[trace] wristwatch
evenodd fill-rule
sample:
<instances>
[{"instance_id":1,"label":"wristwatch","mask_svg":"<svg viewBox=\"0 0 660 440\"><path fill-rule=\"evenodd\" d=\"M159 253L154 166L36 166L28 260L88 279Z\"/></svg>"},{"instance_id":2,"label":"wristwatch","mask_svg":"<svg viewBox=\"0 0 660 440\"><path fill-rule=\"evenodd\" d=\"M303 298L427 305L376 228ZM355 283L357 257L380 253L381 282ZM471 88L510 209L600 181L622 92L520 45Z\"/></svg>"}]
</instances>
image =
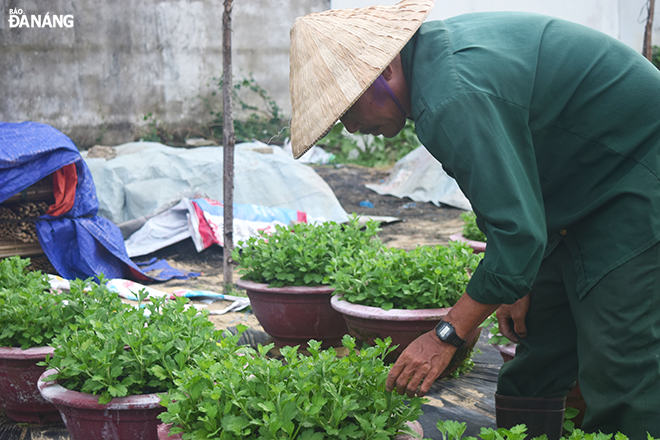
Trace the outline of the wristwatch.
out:
<instances>
[{"instance_id":1,"label":"wristwatch","mask_svg":"<svg viewBox=\"0 0 660 440\"><path fill-rule=\"evenodd\" d=\"M459 348L466 344L466 340L459 337L456 332L454 326L450 323L440 320L435 329L436 334L441 341L448 343L458 348Z\"/></svg>"}]
</instances>

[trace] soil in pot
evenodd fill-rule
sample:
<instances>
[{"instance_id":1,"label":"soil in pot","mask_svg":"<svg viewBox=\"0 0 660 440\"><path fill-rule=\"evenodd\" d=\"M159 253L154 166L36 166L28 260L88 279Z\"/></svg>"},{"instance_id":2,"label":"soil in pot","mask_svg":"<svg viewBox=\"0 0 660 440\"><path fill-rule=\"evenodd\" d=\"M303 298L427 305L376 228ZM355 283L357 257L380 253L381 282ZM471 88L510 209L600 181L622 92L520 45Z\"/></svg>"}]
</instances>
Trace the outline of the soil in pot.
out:
<instances>
[{"instance_id":1,"label":"soil in pot","mask_svg":"<svg viewBox=\"0 0 660 440\"><path fill-rule=\"evenodd\" d=\"M349 334L359 341L368 345L374 345L375 339L384 339L389 336L392 340L392 345L399 345L396 349L387 356L386 361L394 363L401 353L411 342L424 333L433 330L440 319L447 315L451 308L411 310L393 309L386 311L381 308L353 304L340 299L340 296L333 296L331 303L332 307L343 315L347 325ZM481 328L477 328L466 336L467 344L457 350L449 365L439 378L447 377L456 370L470 355L479 337Z\"/></svg>"},{"instance_id":2,"label":"soil in pot","mask_svg":"<svg viewBox=\"0 0 660 440\"><path fill-rule=\"evenodd\" d=\"M166 409L160 405L160 397L156 394L149 394L116 398L109 403L104 405L98 403L99 396L69 390L61 386L55 381L46 381L45 378L55 373L55 370L48 370L41 375L37 384L39 391L44 398L55 405L59 411L70 435L72 440L132 440L136 439L147 440L158 440L157 426L160 422L156 416Z\"/></svg>"},{"instance_id":3,"label":"soil in pot","mask_svg":"<svg viewBox=\"0 0 660 440\"><path fill-rule=\"evenodd\" d=\"M52 422L61 422L60 413L54 405L46 401L41 395L37 387L37 381L46 368L37 365L37 363L44 360L47 354L52 354L54 350L50 347L36 347L23 350L17 347L0 347L0 407L10 419L19 422L37 424Z\"/></svg>"},{"instance_id":4,"label":"soil in pot","mask_svg":"<svg viewBox=\"0 0 660 440\"><path fill-rule=\"evenodd\" d=\"M307 287L303 286L279 287L270 288L265 284L239 279L236 283L238 287L245 289L249 298L254 313L265 332L269 334L277 347L300 345L304 347L310 339L321 341L323 348L341 346L342 337L349 332L343 316L332 308L330 301L334 289L328 286Z\"/></svg>"}]
</instances>

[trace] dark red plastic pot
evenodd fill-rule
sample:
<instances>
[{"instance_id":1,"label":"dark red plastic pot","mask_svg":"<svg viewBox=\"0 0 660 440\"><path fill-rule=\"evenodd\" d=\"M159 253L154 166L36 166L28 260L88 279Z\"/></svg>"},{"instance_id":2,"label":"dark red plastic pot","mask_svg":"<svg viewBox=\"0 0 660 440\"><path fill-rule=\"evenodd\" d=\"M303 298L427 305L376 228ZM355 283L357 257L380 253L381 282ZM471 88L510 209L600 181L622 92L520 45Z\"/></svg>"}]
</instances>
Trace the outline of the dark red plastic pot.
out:
<instances>
[{"instance_id":1,"label":"dark red plastic pot","mask_svg":"<svg viewBox=\"0 0 660 440\"><path fill-rule=\"evenodd\" d=\"M72 440L158 440L157 426L161 421L156 417L166 409L160 405L160 399L157 394L147 394L115 398L109 403L104 405L98 403L99 396L69 390L61 386L55 381L46 381L45 378L57 371L51 369L42 374L37 384L41 395L56 406L60 413Z\"/></svg>"},{"instance_id":2,"label":"dark red plastic pot","mask_svg":"<svg viewBox=\"0 0 660 440\"><path fill-rule=\"evenodd\" d=\"M461 241L466 243L472 248L474 253L476 254L480 253L485 252L486 246L486 242L470 240L466 238L460 233L456 233L449 236L449 241Z\"/></svg>"},{"instance_id":3,"label":"dark red plastic pot","mask_svg":"<svg viewBox=\"0 0 660 440\"><path fill-rule=\"evenodd\" d=\"M297 345L306 345L310 339L321 341L323 347L340 346L343 336L348 333L345 321L341 314L334 310L330 304L330 299L334 291L332 287L324 286L307 287L303 286L275 287L271 288L266 284L240 279L236 283L238 287L245 289L249 298L254 313L265 332L269 334L277 347Z\"/></svg>"},{"instance_id":4,"label":"dark red plastic pot","mask_svg":"<svg viewBox=\"0 0 660 440\"><path fill-rule=\"evenodd\" d=\"M385 359L390 362L394 362L405 348L415 339L425 333L434 329L440 319L447 315L451 308L409 310L405 309L392 309L387 311L380 308L353 304L341 299L341 295L335 295L331 300L332 307L343 315L348 328L349 334L358 340L369 345L374 345L374 340L391 337L393 345L399 346ZM477 328L466 336L467 344L457 351L446 370L441 374L440 378L448 376L469 356L472 349L476 343L481 329Z\"/></svg>"},{"instance_id":5,"label":"dark red plastic pot","mask_svg":"<svg viewBox=\"0 0 660 440\"><path fill-rule=\"evenodd\" d=\"M502 358L504 362L507 362L511 360L515 357L516 348L517 344L509 343L505 345L494 345L495 348L499 351Z\"/></svg>"},{"instance_id":6,"label":"dark red plastic pot","mask_svg":"<svg viewBox=\"0 0 660 440\"><path fill-rule=\"evenodd\" d=\"M164 424L162 423L157 426L158 438L160 440L182 440L182 435L181 433L170 435L170 429L173 424Z\"/></svg>"},{"instance_id":7,"label":"dark red plastic pot","mask_svg":"<svg viewBox=\"0 0 660 440\"><path fill-rule=\"evenodd\" d=\"M53 354L54 350L52 347L37 347L24 350L16 347L0 347L0 406L9 418L17 422L32 423L61 422L61 418L58 409L42 397L37 387L37 381L46 368L36 365L39 361L44 361L47 354Z\"/></svg>"},{"instance_id":8,"label":"dark red plastic pot","mask_svg":"<svg viewBox=\"0 0 660 440\"><path fill-rule=\"evenodd\" d=\"M416 437L406 434L402 434L395 436L393 440L413 440L417 438L423 438L423 430L421 424L417 421L412 422L405 422L420 436ZM158 427L158 440L181 440L182 438L181 434L176 434L169 436L171 424L160 424Z\"/></svg>"}]
</instances>

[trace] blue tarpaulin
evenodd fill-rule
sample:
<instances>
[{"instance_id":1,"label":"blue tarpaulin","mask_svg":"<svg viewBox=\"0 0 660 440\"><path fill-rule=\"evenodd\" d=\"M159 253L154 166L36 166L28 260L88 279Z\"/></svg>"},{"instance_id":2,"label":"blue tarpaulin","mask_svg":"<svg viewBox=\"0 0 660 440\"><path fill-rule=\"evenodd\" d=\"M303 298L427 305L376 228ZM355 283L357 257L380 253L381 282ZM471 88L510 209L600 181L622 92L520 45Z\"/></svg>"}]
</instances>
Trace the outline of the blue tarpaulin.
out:
<instances>
[{"instance_id":1,"label":"blue tarpaulin","mask_svg":"<svg viewBox=\"0 0 660 440\"><path fill-rule=\"evenodd\" d=\"M188 278L191 274L166 272L167 275L149 276L134 263L127 255L122 234L117 226L108 219L97 216L99 204L94 183L90 172L76 147L68 137L51 126L33 122L11 123L0 123L0 203L20 192L68 164L75 164L78 179L73 206L69 211L56 217L44 214L36 224L37 234L43 251L61 276L68 279L96 277L101 274L108 278L126 278L142 281L156 280L161 281L172 278Z\"/></svg>"}]
</instances>

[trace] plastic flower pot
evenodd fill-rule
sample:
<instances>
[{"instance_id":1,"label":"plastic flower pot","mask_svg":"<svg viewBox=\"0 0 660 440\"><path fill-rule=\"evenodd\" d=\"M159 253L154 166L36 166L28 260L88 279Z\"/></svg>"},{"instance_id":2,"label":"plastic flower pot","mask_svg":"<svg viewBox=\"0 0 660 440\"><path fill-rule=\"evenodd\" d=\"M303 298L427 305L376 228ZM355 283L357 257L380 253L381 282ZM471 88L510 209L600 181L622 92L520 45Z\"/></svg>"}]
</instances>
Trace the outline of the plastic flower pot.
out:
<instances>
[{"instance_id":1,"label":"plastic flower pot","mask_svg":"<svg viewBox=\"0 0 660 440\"><path fill-rule=\"evenodd\" d=\"M170 435L170 431L172 424L166 424L162 423L157 426L158 440L182 440L182 434L180 433Z\"/></svg>"},{"instance_id":2,"label":"plastic flower pot","mask_svg":"<svg viewBox=\"0 0 660 440\"><path fill-rule=\"evenodd\" d=\"M394 362L408 345L419 336L434 329L440 319L446 316L452 308L424 309L413 310L401 309L384 310L380 308L355 304L342 300L340 295L335 295L331 300L332 307L343 315L347 325L349 334L358 340L369 345L374 345L374 339L392 338L392 345L399 345L396 349L387 356L386 361ZM455 371L470 354L478 339L481 329L478 328L466 335L467 344L457 350L448 366L439 378L446 377Z\"/></svg>"},{"instance_id":3,"label":"plastic flower pot","mask_svg":"<svg viewBox=\"0 0 660 440\"><path fill-rule=\"evenodd\" d=\"M0 347L0 406L9 418L17 422L41 424L48 422L62 422L58 409L42 397L37 387L37 381L46 368L37 366L37 362L44 361L47 354L53 354L54 348L45 346L26 349L15 347Z\"/></svg>"},{"instance_id":4,"label":"plastic flower pot","mask_svg":"<svg viewBox=\"0 0 660 440\"><path fill-rule=\"evenodd\" d=\"M486 246L486 242L470 240L463 236L462 233L456 233L449 236L449 241L461 241L467 243L473 250L475 254L481 253L485 252Z\"/></svg>"},{"instance_id":5,"label":"plastic flower pot","mask_svg":"<svg viewBox=\"0 0 660 440\"><path fill-rule=\"evenodd\" d=\"M72 440L132 440L136 439L147 440L158 440L157 427L160 422L156 416L166 409L160 405L160 397L156 394L146 394L115 398L107 404L98 404L99 396L70 390L63 387L55 381L46 381L45 378L57 371L53 369L44 372L36 383L43 398L55 405L60 413Z\"/></svg>"},{"instance_id":6,"label":"plastic flower pot","mask_svg":"<svg viewBox=\"0 0 660 440\"><path fill-rule=\"evenodd\" d=\"M343 336L348 333L345 321L341 314L333 309L330 302L334 289L327 286L316 286L312 287L302 286L277 287L269 288L267 284L240 279L236 283L238 287L245 289L249 298L253 311L259 322L278 347L298 345L305 346L310 339L321 341L323 348L334 346L340 346Z\"/></svg>"},{"instance_id":7,"label":"plastic flower pot","mask_svg":"<svg viewBox=\"0 0 660 440\"><path fill-rule=\"evenodd\" d=\"M170 436L170 432L171 424L160 424L157 429L158 433L158 440L181 440L183 435L179 434L175 434ZM414 437L410 435L406 434L400 434L395 436L393 440L413 440L417 438L423 438L423 429L421 425L417 420L413 422L406 422L415 432L419 434L419 437Z\"/></svg>"},{"instance_id":8,"label":"plastic flower pot","mask_svg":"<svg viewBox=\"0 0 660 440\"><path fill-rule=\"evenodd\" d=\"M503 345L493 345L499 351L502 358L505 363L511 360L515 357L516 347L517 345L512 343L508 343Z\"/></svg>"}]
</instances>

